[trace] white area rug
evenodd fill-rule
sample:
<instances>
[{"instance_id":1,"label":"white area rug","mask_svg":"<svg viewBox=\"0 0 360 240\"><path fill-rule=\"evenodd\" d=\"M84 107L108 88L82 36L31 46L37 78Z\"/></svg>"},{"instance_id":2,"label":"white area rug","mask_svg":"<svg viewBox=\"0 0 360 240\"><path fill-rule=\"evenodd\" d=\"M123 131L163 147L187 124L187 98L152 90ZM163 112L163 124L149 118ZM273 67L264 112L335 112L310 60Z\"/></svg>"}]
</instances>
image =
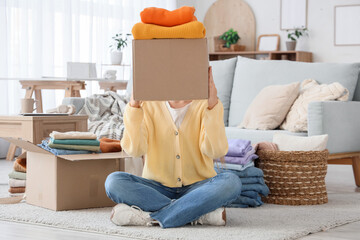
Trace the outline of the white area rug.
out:
<instances>
[{"instance_id":1,"label":"white area rug","mask_svg":"<svg viewBox=\"0 0 360 240\"><path fill-rule=\"evenodd\" d=\"M111 208L104 208L56 212L24 203L9 205L0 205L0 220L21 222L34 224L38 224L67 229L118 235L128 237L144 239L195 239L193 240L224 239L228 240L235 239L295 239L303 236L352 222L360 220L360 193L351 193L337 194L333 193L329 195L329 203L324 205L314 206L285 206L265 204L264 206L252 209L227 209L227 226L223 227L201 226L187 226L179 228L167 229L162 229L159 227L119 227L112 224L109 219Z\"/></svg>"}]
</instances>

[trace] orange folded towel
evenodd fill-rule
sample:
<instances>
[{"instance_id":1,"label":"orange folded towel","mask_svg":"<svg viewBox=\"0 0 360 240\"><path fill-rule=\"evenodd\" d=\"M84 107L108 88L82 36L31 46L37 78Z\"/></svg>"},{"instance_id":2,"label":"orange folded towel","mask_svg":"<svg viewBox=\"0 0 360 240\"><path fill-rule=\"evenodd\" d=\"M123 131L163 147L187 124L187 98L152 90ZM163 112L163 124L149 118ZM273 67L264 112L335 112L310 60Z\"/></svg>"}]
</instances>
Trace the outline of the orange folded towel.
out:
<instances>
[{"instance_id":1,"label":"orange folded towel","mask_svg":"<svg viewBox=\"0 0 360 240\"><path fill-rule=\"evenodd\" d=\"M154 24L162 26L170 27L187 23L192 21L196 21L197 20L195 16L194 17L195 7L184 6L175 10L171 11L165 9L153 7L145 8L140 14L141 18L141 22L149 24Z\"/></svg>"},{"instance_id":2,"label":"orange folded towel","mask_svg":"<svg viewBox=\"0 0 360 240\"><path fill-rule=\"evenodd\" d=\"M21 172L25 172L26 174L26 158L16 158L16 160L14 162L13 169L16 171Z\"/></svg>"},{"instance_id":3,"label":"orange folded towel","mask_svg":"<svg viewBox=\"0 0 360 240\"><path fill-rule=\"evenodd\" d=\"M10 187L8 191L11 193L25 193L25 187Z\"/></svg>"},{"instance_id":4,"label":"orange folded towel","mask_svg":"<svg viewBox=\"0 0 360 240\"><path fill-rule=\"evenodd\" d=\"M110 152L120 152L121 150L120 140L111 139L107 138L104 137L99 140L100 142L100 148L101 152L105 153Z\"/></svg>"},{"instance_id":5,"label":"orange folded towel","mask_svg":"<svg viewBox=\"0 0 360 240\"><path fill-rule=\"evenodd\" d=\"M132 29L133 38L137 40L150 39L169 39L180 38L185 39L200 38L204 38L206 34L206 31L204 26L201 22L197 21L194 21L173 27L165 27L152 24L138 23L135 24Z\"/></svg>"}]
</instances>

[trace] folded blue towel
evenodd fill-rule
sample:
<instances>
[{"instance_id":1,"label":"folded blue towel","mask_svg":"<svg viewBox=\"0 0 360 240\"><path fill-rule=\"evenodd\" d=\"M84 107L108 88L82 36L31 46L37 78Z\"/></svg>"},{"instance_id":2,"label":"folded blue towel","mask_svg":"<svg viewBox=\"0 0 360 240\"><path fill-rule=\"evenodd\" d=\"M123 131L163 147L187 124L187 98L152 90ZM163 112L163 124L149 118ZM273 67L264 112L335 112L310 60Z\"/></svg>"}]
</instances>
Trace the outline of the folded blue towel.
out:
<instances>
[{"instance_id":1,"label":"folded blue towel","mask_svg":"<svg viewBox=\"0 0 360 240\"><path fill-rule=\"evenodd\" d=\"M228 171L233 173L240 177L240 178L255 177L263 177L263 171L260 169L253 166L251 166L245 169L240 171L231 169L224 169L220 167L220 170L224 171ZM218 173L219 170L215 164L215 171L217 171Z\"/></svg>"},{"instance_id":2,"label":"folded blue towel","mask_svg":"<svg viewBox=\"0 0 360 240\"><path fill-rule=\"evenodd\" d=\"M255 199L257 199L259 197L259 193L255 191L243 191L242 190L241 195Z\"/></svg>"},{"instance_id":3,"label":"folded blue towel","mask_svg":"<svg viewBox=\"0 0 360 240\"><path fill-rule=\"evenodd\" d=\"M100 141L96 139L56 139L50 138L50 142L54 144L71 145L78 145L95 146L100 146Z\"/></svg>"},{"instance_id":4,"label":"folded blue towel","mask_svg":"<svg viewBox=\"0 0 360 240\"><path fill-rule=\"evenodd\" d=\"M262 205L256 200L258 199L253 199L248 197L242 196L240 195L237 199L226 206L227 207L239 207L236 205L247 205L251 207L256 207Z\"/></svg>"},{"instance_id":5,"label":"folded blue towel","mask_svg":"<svg viewBox=\"0 0 360 240\"><path fill-rule=\"evenodd\" d=\"M245 184L252 184L254 183L265 184L264 178L262 177L247 177L245 178L240 178L242 183Z\"/></svg>"},{"instance_id":6,"label":"folded blue towel","mask_svg":"<svg viewBox=\"0 0 360 240\"><path fill-rule=\"evenodd\" d=\"M38 144L38 146L54 154L55 155L65 155L82 154L91 154L94 152L83 150L74 150L58 149L50 148L48 145L48 140L43 140L41 144Z\"/></svg>"},{"instance_id":7,"label":"folded blue towel","mask_svg":"<svg viewBox=\"0 0 360 240\"><path fill-rule=\"evenodd\" d=\"M270 191L268 187L264 184L261 184L258 183L254 184L243 184L242 187L242 191L255 191L264 196L266 196L268 195Z\"/></svg>"}]
</instances>

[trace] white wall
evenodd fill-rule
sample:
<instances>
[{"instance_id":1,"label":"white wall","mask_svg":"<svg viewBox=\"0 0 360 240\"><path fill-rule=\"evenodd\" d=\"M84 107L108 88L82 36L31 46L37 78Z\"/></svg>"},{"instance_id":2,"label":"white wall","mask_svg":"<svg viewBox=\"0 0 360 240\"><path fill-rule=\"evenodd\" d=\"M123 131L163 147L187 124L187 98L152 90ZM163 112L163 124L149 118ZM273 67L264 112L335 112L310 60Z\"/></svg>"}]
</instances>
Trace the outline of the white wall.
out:
<instances>
[{"instance_id":1,"label":"white wall","mask_svg":"<svg viewBox=\"0 0 360 240\"><path fill-rule=\"evenodd\" d=\"M339 5L360 4L360 0L308 0L308 19L309 38L305 38L298 42L298 50L304 50L311 51L313 54L314 61L321 62L360 62L360 46L334 46L334 6ZM262 34L280 34L281 38L281 50L286 50L285 43L287 39L287 32L280 30L280 0L244 0L252 9L254 13L256 21L256 35L258 36ZM203 21L203 20L208 9L216 0L177 0L177 6L179 7L184 5L193 6L196 8L196 15L199 21ZM358 29L354 29L354 31L360 31L360 25Z\"/></svg>"}]
</instances>

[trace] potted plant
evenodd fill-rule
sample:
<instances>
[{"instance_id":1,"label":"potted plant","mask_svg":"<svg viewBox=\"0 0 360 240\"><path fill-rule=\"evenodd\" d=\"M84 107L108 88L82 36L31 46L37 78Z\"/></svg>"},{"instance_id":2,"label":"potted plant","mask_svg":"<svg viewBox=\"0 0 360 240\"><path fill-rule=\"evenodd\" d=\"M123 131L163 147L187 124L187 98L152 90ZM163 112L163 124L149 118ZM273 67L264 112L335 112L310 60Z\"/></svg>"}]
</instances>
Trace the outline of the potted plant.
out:
<instances>
[{"instance_id":1,"label":"potted plant","mask_svg":"<svg viewBox=\"0 0 360 240\"><path fill-rule=\"evenodd\" d=\"M238 45L237 44L240 39L240 36L239 36L237 31L235 31L231 28L220 36L219 39L224 41L220 42L220 49L224 51L228 51L230 50L235 51L240 50Z\"/></svg>"},{"instance_id":2,"label":"potted plant","mask_svg":"<svg viewBox=\"0 0 360 240\"><path fill-rule=\"evenodd\" d=\"M122 62L122 56L123 54L121 50L127 46L127 37L123 38L122 39L122 34L116 34L112 39L114 40L114 44L110 45L111 51L111 64L118 65L120 65ZM131 34L126 34L126 36L129 36Z\"/></svg>"},{"instance_id":3,"label":"potted plant","mask_svg":"<svg viewBox=\"0 0 360 240\"><path fill-rule=\"evenodd\" d=\"M296 47L296 43L298 39L302 36L308 35L307 28L295 28L295 30L291 32L289 32L287 36L290 41L288 41L286 42L286 46L288 51L294 51Z\"/></svg>"}]
</instances>

